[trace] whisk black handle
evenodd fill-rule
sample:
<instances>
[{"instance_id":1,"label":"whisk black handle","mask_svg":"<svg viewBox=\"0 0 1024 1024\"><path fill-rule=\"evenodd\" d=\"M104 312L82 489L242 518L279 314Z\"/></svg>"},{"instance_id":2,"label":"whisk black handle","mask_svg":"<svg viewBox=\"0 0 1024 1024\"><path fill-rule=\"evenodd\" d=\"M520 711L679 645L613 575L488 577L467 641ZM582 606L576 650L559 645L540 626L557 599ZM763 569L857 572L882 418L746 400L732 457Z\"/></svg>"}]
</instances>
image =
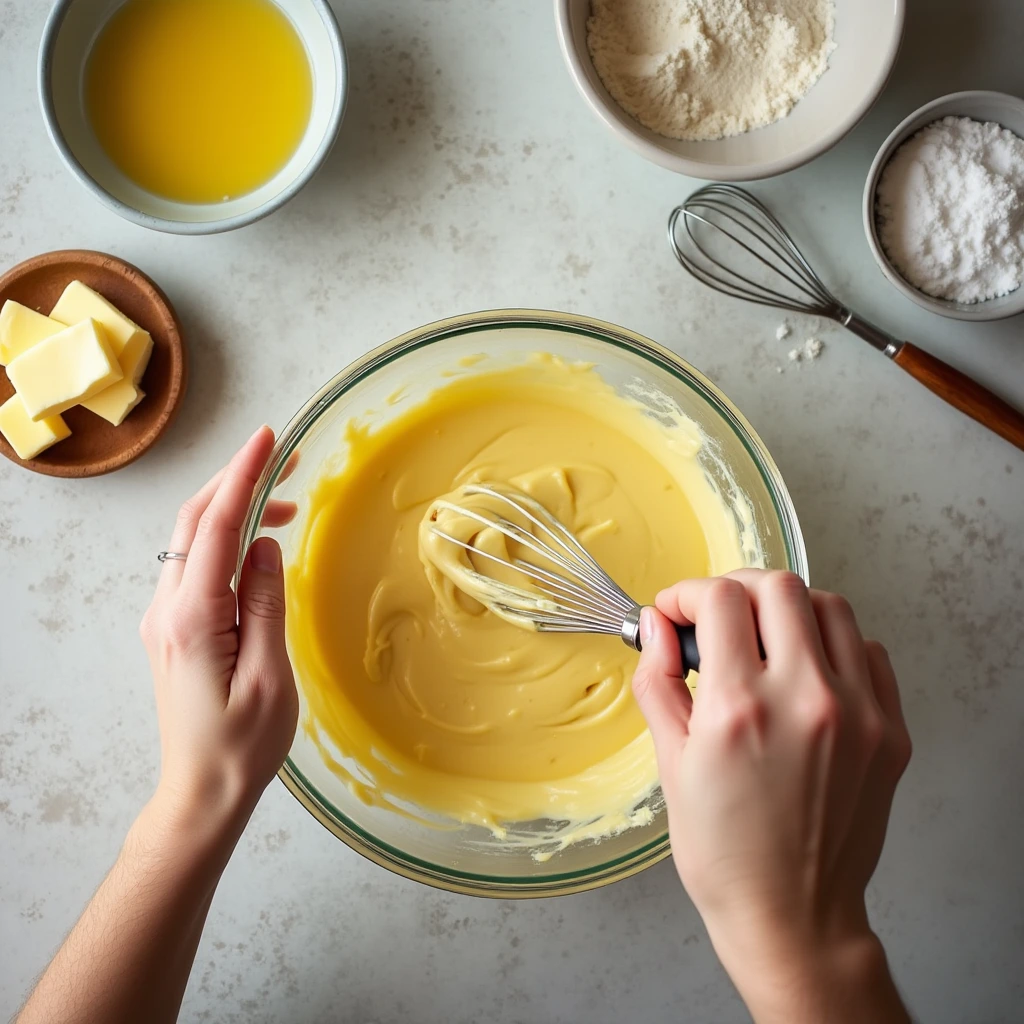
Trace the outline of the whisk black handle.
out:
<instances>
[{"instance_id":1,"label":"whisk black handle","mask_svg":"<svg viewBox=\"0 0 1024 1024\"><path fill-rule=\"evenodd\" d=\"M689 671L700 671L701 659L696 636L696 626L692 624L684 625L672 623L679 643L682 660L684 677ZM639 624L641 609L638 605L623 624L622 637L627 644L637 651L642 651ZM760 634L757 639L761 660L767 660Z\"/></svg>"},{"instance_id":2,"label":"whisk black handle","mask_svg":"<svg viewBox=\"0 0 1024 1024\"><path fill-rule=\"evenodd\" d=\"M699 671L700 665L700 656L696 636L696 627L692 625L685 625L673 624L679 641L682 656L684 677L690 671Z\"/></svg>"},{"instance_id":3,"label":"whisk black handle","mask_svg":"<svg viewBox=\"0 0 1024 1024\"><path fill-rule=\"evenodd\" d=\"M673 623L678 638L682 655L684 676L690 671L700 671L700 656L696 636L696 627L692 625L681 625ZM758 637L758 647L761 658L765 661L766 655L759 635Z\"/></svg>"}]
</instances>

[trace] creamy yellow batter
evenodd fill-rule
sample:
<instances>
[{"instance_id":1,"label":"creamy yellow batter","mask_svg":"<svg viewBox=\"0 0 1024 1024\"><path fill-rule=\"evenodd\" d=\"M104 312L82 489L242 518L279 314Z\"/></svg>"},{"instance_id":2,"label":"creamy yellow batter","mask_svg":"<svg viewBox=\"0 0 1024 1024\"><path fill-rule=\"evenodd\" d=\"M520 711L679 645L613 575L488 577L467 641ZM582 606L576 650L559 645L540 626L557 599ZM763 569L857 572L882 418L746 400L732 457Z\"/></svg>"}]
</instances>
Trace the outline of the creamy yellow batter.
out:
<instances>
[{"instance_id":1,"label":"creamy yellow batter","mask_svg":"<svg viewBox=\"0 0 1024 1024\"><path fill-rule=\"evenodd\" d=\"M635 810L658 782L653 747L629 687L637 657L617 637L539 634L501 620L421 560L420 525L434 500L468 482L491 481L513 485L533 497L567 525L626 592L642 603L679 578L723 573L744 563L735 517L708 482L696 458L702 442L696 427L681 419L668 427L616 392L586 366L538 356L525 365L455 378L422 402L374 431L355 420L346 425L344 468L314 482L287 579L289 646L308 708L305 725L329 764L366 803L483 825L501 836L505 825L540 819L576 823L575 836L599 836L644 819Z\"/></svg>"}]
</instances>

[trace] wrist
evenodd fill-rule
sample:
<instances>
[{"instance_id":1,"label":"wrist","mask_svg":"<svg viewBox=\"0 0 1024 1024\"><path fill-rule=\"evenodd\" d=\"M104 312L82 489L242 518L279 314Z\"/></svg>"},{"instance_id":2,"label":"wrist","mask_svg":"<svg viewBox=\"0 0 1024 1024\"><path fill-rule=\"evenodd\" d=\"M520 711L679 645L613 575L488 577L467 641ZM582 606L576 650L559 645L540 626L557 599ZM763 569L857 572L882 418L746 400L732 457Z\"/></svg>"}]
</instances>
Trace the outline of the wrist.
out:
<instances>
[{"instance_id":1,"label":"wrist","mask_svg":"<svg viewBox=\"0 0 1024 1024\"><path fill-rule=\"evenodd\" d=\"M155 792L136 823L139 830L154 846L166 844L180 855L189 855L202 860L226 860L235 846L260 796L240 781L230 777L179 779L162 776Z\"/></svg>"},{"instance_id":2,"label":"wrist","mask_svg":"<svg viewBox=\"0 0 1024 1024\"><path fill-rule=\"evenodd\" d=\"M201 803L185 798L162 783L131 826L112 874L129 877L134 885L145 879L149 890L180 905L184 913L188 907L200 914L215 889L248 819L249 811L240 806L234 815L228 815L222 807L207 815Z\"/></svg>"},{"instance_id":3,"label":"wrist","mask_svg":"<svg viewBox=\"0 0 1024 1024\"><path fill-rule=\"evenodd\" d=\"M763 941L753 940L750 934L738 945L712 939L724 965L757 1024L793 1024L873 1020L881 1024L909 1021L891 977L882 944L864 920L863 926L829 936L790 936L781 931L763 934Z\"/></svg>"}]
</instances>

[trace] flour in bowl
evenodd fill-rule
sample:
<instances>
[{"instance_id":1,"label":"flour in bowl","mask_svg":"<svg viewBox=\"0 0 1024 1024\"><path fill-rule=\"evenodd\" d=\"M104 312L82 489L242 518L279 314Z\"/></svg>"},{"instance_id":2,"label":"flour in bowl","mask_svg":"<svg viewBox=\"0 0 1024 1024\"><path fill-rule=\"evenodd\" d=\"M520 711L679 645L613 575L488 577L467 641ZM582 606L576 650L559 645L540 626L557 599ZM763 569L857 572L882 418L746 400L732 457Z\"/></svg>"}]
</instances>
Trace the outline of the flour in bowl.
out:
<instances>
[{"instance_id":1,"label":"flour in bowl","mask_svg":"<svg viewBox=\"0 0 1024 1024\"><path fill-rule=\"evenodd\" d=\"M827 69L829 53L834 49L834 0L592 0L588 29L588 45L597 73L616 102L642 125L662 135L681 140L709 140L736 135L783 119Z\"/></svg>"},{"instance_id":2,"label":"flour in bowl","mask_svg":"<svg viewBox=\"0 0 1024 1024\"><path fill-rule=\"evenodd\" d=\"M889 260L910 284L933 297L965 303L982 301L1012 292L1024 283L1024 140L996 123L985 123L966 118L948 117L926 126L898 149L881 174L875 199L880 241Z\"/></svg>"}]
</instances>

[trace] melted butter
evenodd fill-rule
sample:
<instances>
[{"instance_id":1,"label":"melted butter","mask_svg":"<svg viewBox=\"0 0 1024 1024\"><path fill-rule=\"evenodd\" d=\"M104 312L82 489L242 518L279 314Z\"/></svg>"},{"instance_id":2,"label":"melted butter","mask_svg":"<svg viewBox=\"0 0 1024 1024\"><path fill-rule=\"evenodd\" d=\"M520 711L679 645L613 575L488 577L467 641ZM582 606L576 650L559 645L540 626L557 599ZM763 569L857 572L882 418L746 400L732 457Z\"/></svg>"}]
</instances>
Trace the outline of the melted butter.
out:
<instances>
[{"instance_id":1,"label":"melted butter","mask_svg":"<svg viewBox=\"0 0 1024 1024\"><path fill-rule=\"evenodd\" d=\"M305 134L312 107L313 77L304 44L284 11L270 0L128 0L115 11L98 36L88 60L83 83L85 107L98 142L121 171L143 189L183 203L219 203L249 193L272 179L289 161Z\"/></svg>"},{"instance_id":2,"label":"melted butter","mask_svg":"<svg viewBox=\"0 0 1024 1024\"><path fill-rule=\"evenodd\" d=\"M603 835L651 819L643 803L658 783L653 746L629 687L637 656L616 637L543 634L517 628L466 594L420 550L421 525L436 499L470 482L510 483L535 499L570 528L610 575L635 599L649 604L658 590L684 577L721 573L745 563L735 517L706 479L696 457L702 441L695 425L678 418L668 426L616 392L591 368L539 356L524 366L454 378L421 403L374 431L354 420L345 427L345 460L312 484L299 544L287 570L289 647L308 706L305 727L330 767L367 803L482 825L501 836L508 825L542 819L571 824L559 844Z\"/></svg>"}]
</instances>

